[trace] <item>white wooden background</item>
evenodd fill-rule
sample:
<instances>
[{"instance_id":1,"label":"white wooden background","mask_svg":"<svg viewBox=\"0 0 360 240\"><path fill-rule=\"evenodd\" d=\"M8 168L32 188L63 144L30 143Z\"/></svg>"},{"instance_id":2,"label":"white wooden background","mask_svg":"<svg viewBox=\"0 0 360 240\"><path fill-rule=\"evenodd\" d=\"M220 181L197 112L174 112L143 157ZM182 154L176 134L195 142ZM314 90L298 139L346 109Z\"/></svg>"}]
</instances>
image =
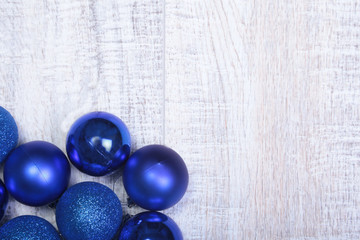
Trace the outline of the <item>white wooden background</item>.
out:
<instances>
[{"instance_id":1,"label":"white wooden background","mask_svg":"<svg viewBox=\"0 0 360 240\"><path fill-rule=\"evenodd\" d=\"M190 181L188 192L179 204L165 212L175 220L182 230L185 239L360 239L360 0L262 0L246 1L224 0L101 0L6 0L0 2L0 104L10 111L18 123L21 143L39 139L52 142L64 150L66 133L76 118L89 111L104 110L116 114L126 122L132 135L134 149L153 143L167 144L182 155L189 169ZM72 183L87 180L99 181L114 189L125 206L127 200L119 175L101 178L88 177L73 169ZM55 224L53 210L46 208L33 208L11 201L6 219L23 214L37 214ZM125 212L136 213L142 209L124 207Z\"/></svg>"}]
</instances>

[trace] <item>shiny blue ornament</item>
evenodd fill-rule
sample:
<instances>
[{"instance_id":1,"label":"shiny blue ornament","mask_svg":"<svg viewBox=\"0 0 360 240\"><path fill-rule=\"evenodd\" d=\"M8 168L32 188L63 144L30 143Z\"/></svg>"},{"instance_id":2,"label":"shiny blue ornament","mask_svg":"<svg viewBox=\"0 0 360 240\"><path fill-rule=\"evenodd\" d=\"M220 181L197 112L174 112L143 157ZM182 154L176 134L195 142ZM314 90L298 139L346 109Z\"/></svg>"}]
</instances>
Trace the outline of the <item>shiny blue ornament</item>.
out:
<instances>
[{"instance_id":1,"label":"shiny blue ornament","mask_svg":"<svg viewBox=\"0 0 360 240\"><path fill-rule=\"evenodd\" d=\"M117 169L128 159L130 152L131 141L129 132L125 124L117 117L109 113L103 112L92 112L81 117L73 124L68 134L66 147L68 156L73 165L81 171L92 176L102 176L110 173Z\"/></svg>"},{"instance_id":2,"label":"shiny blue ornament","mask_svg":"<svg viewBox=\"0 0 360 240\"><path fill-rule=\"evenodd\" d=\"M60 199L56 207L56 220L59 231L66 240L111 240L115 235L120 226L122 218L122 210L120 201L114 192L109 188L101 184L94 182L82 182L70 187L63 195Z\"/></svg>"},{"instance_id":3,"label":"shiny blue ornament","mask_svg":"<svg viewBox=\"0 0 360 240\"><path fill-rule=\"evenodd\" d=\"M16 200L24 204L32 206L40 206L51 203L58 199L66 189L68 185L70 177L70 165L64 153L57 147L50 143L42 141L34 141L21 145L11 152L5 163L4 170L4 181L8 191Z\"/></svg>"},{"instance_id":4,"label":"shiny blue ornament","mask_svg":"<svg viewBox=\"0 0 360 240\"><path fill-rule=\"evenodd\" d=\"M0 229L0 239L3 240L61 240L59 233L56 230L49 222L44 219L40 218L36 216L24 215L26 216L20 216L13 219L4 224Z\"/></svg>"},{"instance_id":5,"label":"shiny blue ornament","mask_svg":"<svg viewBox=\"0 0 360 240\"><path fill-rule=\"evenodd\" d=\"M175 222L169 217L161 213L157 212L144 212L136 215L126 222L122 230L118 240L183 240L183 237L181 231Z\"/></svg>"},{"instance_id":6,"label":"shiny blue ornament","mask_svg":"<svg viewBox=\"0 0 360 240\"><path fill-rule=\"evenodd\" d=\"M7 207L8 201L8 193L3 182L0 179L0 220L2 219L5 213Z\"/></svg>"},{"instance_id":7,"label":"shiny blue ornament","mask_svg":"<svg viewBox=\"0 0 360 240\"><path fill-rule=\"evenodd\" d=\"M0 105L0 163L5 160L7 156L10 152L12 150L17 146L18 140L18 129L14 119L9 112L2 107Z\"/></svg>"},{"instance_id":8,"label":"shiny blue ornament","mask_svg":"<svg viewBox=\"0 0 360 240\"><path fill-rule=\"evenodd\" d=\"M181 157L173 150L161 145L149 145L138 150L130 157L125 166L123 174L123 181L125 189L129 196L136 204L145 209L152 210L162 210L170 207L174 205L182 198L186 191L188 185L189 177L187 168Z\"/></svg>"}]
</instances>

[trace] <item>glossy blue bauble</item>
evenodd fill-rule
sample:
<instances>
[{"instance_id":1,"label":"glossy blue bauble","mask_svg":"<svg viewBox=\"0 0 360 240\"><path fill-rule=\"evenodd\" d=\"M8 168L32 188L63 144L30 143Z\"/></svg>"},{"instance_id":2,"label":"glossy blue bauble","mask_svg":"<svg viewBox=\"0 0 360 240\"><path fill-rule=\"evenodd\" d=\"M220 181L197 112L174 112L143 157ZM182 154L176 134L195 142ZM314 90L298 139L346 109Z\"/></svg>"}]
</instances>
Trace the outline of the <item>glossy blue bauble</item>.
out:
<instances>
[{"instance_id":1,"label":"glossy blue bauble","mask_svg":"<svg viewBox=\"0 0 360 240\"><path fill-rule=\"evenodd\" d=\"M42 141L33 141L19 146L9 154L4 167L4 181L8 191L16 200L24 204L32 206L40 206L51 203L58 199L66 189L68 185L70 177L70 165L64 153L57 147L50 143Z\"/></svg>"},{"instance_id":2,"label":"glossy blue bauble","mask_svg":"<svg viewBox=\"0 0 360 240\"><path fill-rule=\"evenodd\" d=\"M70 187L63 195L60 199L56 207L56 220L59 231L66 240L110 240L113 238L120 226L122 218L122 210L120 201L114 192L109 188L101 184L94 182L82 182Z\"/></svg>"},{"instance_id":3,"label":"glossy blue bauble","mask_svg":"<svg viewBox=\"0 0 360 240\"><path fill-rule=\"evenodd\" d=\"M174 205L182 198L186 191L188 185L189 177L187 168L181 157L173 150L167 147L160 145L149 145L138 150L130 157L125 166L123 174L123 181L125 189L129 196L136 204L145 209L152 210L162 210L170 207Z\"/></svg>"},{"instance_id":4,"label":"glossy blue bauble","mask_svg":"<svg viewBox=\"0 0 360 240\"><path fill-rule=\"evenodd\" d=\"M144 212L136 215L126 222L123 228L119 237L119 240L179 240L183 239L181 231L175 222L169 217L161 213L157 212Z\"/></svg>"},{"instance_id":5,"label":"glossy blue bauble","mask_svg":"<svg viewBox=\"0 0 360 240\"><path fill-rule=\"evenodd\" d=\"M4 224L0 229L0 239L3 240L61 240L59 233L56 230L49 222L44 219L40 218L36 216L24 215L26 216L20 216L13 219Z\"/></svg>"},{"instance_id":6,"label":"glossy blue bauble","mask_svg":"<svg viewBox=\"0 0 360 240\"><path fill-rule=\"evenodd\" d=\"M2 219L5 213L7 207L8 201L8 193L3 182L0 179L0 220Z\"/></svg>"},{"instance_id":7,"label":"glossy blue bauble","mask_svg":"<svg viewBox=\"0 0 360 240\"><path fill-rule=\"evenodd\" d=\"M117 117L111 114L104 112L92 112L81 117L73 124L68 134L66 147L68 156L73 165L81 171L92 176L102 176L108 174L117 169L128 159L130 152L131 141L129 132L125 124Z\"/></svg>"},{"instance_id":8,"label":"glossy blue bauble","mask_svg":"<svg viewBox=\"0 0 360 240\"><path fill-rule=\"evenodd\" d=\"M9 112L0 106L0 163L5 160L7 156L10 152L12 150L17 146L18 140L18 129L14 119Z\"/></svg>"}]
</instances>

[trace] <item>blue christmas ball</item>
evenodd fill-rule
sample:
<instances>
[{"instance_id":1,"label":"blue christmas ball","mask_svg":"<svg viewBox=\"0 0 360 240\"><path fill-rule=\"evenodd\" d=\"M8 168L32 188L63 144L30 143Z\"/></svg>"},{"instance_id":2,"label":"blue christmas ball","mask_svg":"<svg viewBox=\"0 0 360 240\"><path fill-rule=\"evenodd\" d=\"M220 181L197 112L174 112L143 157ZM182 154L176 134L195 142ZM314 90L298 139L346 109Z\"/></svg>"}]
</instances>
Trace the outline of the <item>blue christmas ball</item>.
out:
<instances>
[{"instance_id":1,"label":"blue christmas ball","mask_svg":"<svg viewBox=\"0 0 360 240\"><path fill-rule=\"evenodd\" d=\"M26 216L20 216L13 219L4 224L0 229L0 239L3 240L61 240L59 233L56 230L49 222L44 219L40 218L36 216L24 215Z\"/></svg>"},{"instance_id":2,"label":"blue christmas ball","mask_svg":"<svg viewBox=\"0 0 360 240\"><path fill-rule=\"evenodd\" d=\"M5 213L7 207L8 201L8 193L3 182L0 179L0 220L2 219Z\"/></svg>"},{"instance_id":3,"label":"blue christmas ball","mask_svg":"<svg viewBox=\"0 0 360 240\"><path fill-rule=\"evenodd\" d=\"M0 105L0 163L5 160L7 156L10 152L12 150L17 146L18 140L18 129L14 119L9 112L2 107Z\"/></svg>"},{"instance_id":4,"label":"blue christmas ball","mask_svg":"<svg viewBox=\"0 0 360 240\"><path fill-rule=\"evenodd\" d=\"M4 181L8 191L16 200L24 204L32 206L40 206L51 203L58 199L67 188L70 178L70 165L64 153L57 147L50 143L42 141L34 141L21 145L11 152L5 163L4 170Z\"/></svg>"},{"instance_id":5,"label":"blue christmas ball","mask_svg":"<svg viewBox=\"0 0 360 240\"><path fill-rule=\"evenodd\" d=\"M63 195L60 199L56 207L56 220L58 228L63 237L67 240L110 240L113 238L120 226L122 218L122 210L120 201L114 192L109 188L101 184L94 182L82 182L70 187Z\"/></svg>"},{"instance_id":6,"label":"blue christmas ball","mask_svg":"<svg viewBox=\"0 0 360 240\"><path fill-rule=\"evenodd\" d=\"M129 132L125 124L117 117L109 113L103 112L92 112L81 117L73 124L68 134L66 147L68 156L73 165L81 171L92 176L102 176L110 173L117 169L128 159L130 152L131 141Z\"/></svg>"},{"instance_id":7,"label":"blue christmas ball","mask_svg":"<svg viewBox=\"0 0 360 240\"><path fill-rule=\"evenodd\" d=\"M119 240L139 240L137 239L146 240L182 240L183 238L181 231L175 222L169 217L161 213L157 212L144 212L136 215L126 222L119 236Z\"/></svg>"},{"instance_id":8,"label":"blue christmas ball","mask_svg":"<svg viewBox=\"0 0 360 240\"><path fill-rule=\"evenodd\" d=\"M123 178L124 187L129 196L136 204L145 209L152 210L162 210L170 207L174 205L182 198L186 191L188 185L189 177L187 168L182 158L173 150L167 147L160 145L149 145L138 150L131 156L124 167Z\"/></svg>"}]
</instances>

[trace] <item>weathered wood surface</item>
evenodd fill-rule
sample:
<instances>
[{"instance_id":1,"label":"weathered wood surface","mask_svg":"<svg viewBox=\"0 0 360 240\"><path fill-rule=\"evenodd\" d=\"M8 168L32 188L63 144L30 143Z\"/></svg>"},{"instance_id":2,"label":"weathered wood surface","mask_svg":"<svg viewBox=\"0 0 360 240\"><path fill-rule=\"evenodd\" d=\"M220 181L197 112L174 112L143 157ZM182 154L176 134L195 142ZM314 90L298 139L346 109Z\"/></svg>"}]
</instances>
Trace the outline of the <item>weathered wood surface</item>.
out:
<instances>
[{"instance_id":1,"label":"weathered wood surface","mask_svg":"<svg viewBox=\"0 0 360 240\"><path fill-rule=\"evenodd\" d=\"M64 150L66 133L74 120L82 114L95 110L104 110L116 114L126 122L132 135L134 149L153 143L167 144L182 155L189 168L190 182L188 192L179 204L165 212L178 223L186 239L360 239L360 2L355 0L329 1L284 1L274 0L252 1L217 0L119 1L51 0L8 0L0 3L0 103L14 115L19 127L21 143L38 139L52 142ZM113 188L124 205L124 211L133 214L142 209L126 207L126 197L119 174L102 178L95 178L83 175L73 168L72 183L87 180L99 181ZM52 209L27 207L12 200L5 219L24 214L36 214L56 224Z\"/></svg>"}]
</instances>

